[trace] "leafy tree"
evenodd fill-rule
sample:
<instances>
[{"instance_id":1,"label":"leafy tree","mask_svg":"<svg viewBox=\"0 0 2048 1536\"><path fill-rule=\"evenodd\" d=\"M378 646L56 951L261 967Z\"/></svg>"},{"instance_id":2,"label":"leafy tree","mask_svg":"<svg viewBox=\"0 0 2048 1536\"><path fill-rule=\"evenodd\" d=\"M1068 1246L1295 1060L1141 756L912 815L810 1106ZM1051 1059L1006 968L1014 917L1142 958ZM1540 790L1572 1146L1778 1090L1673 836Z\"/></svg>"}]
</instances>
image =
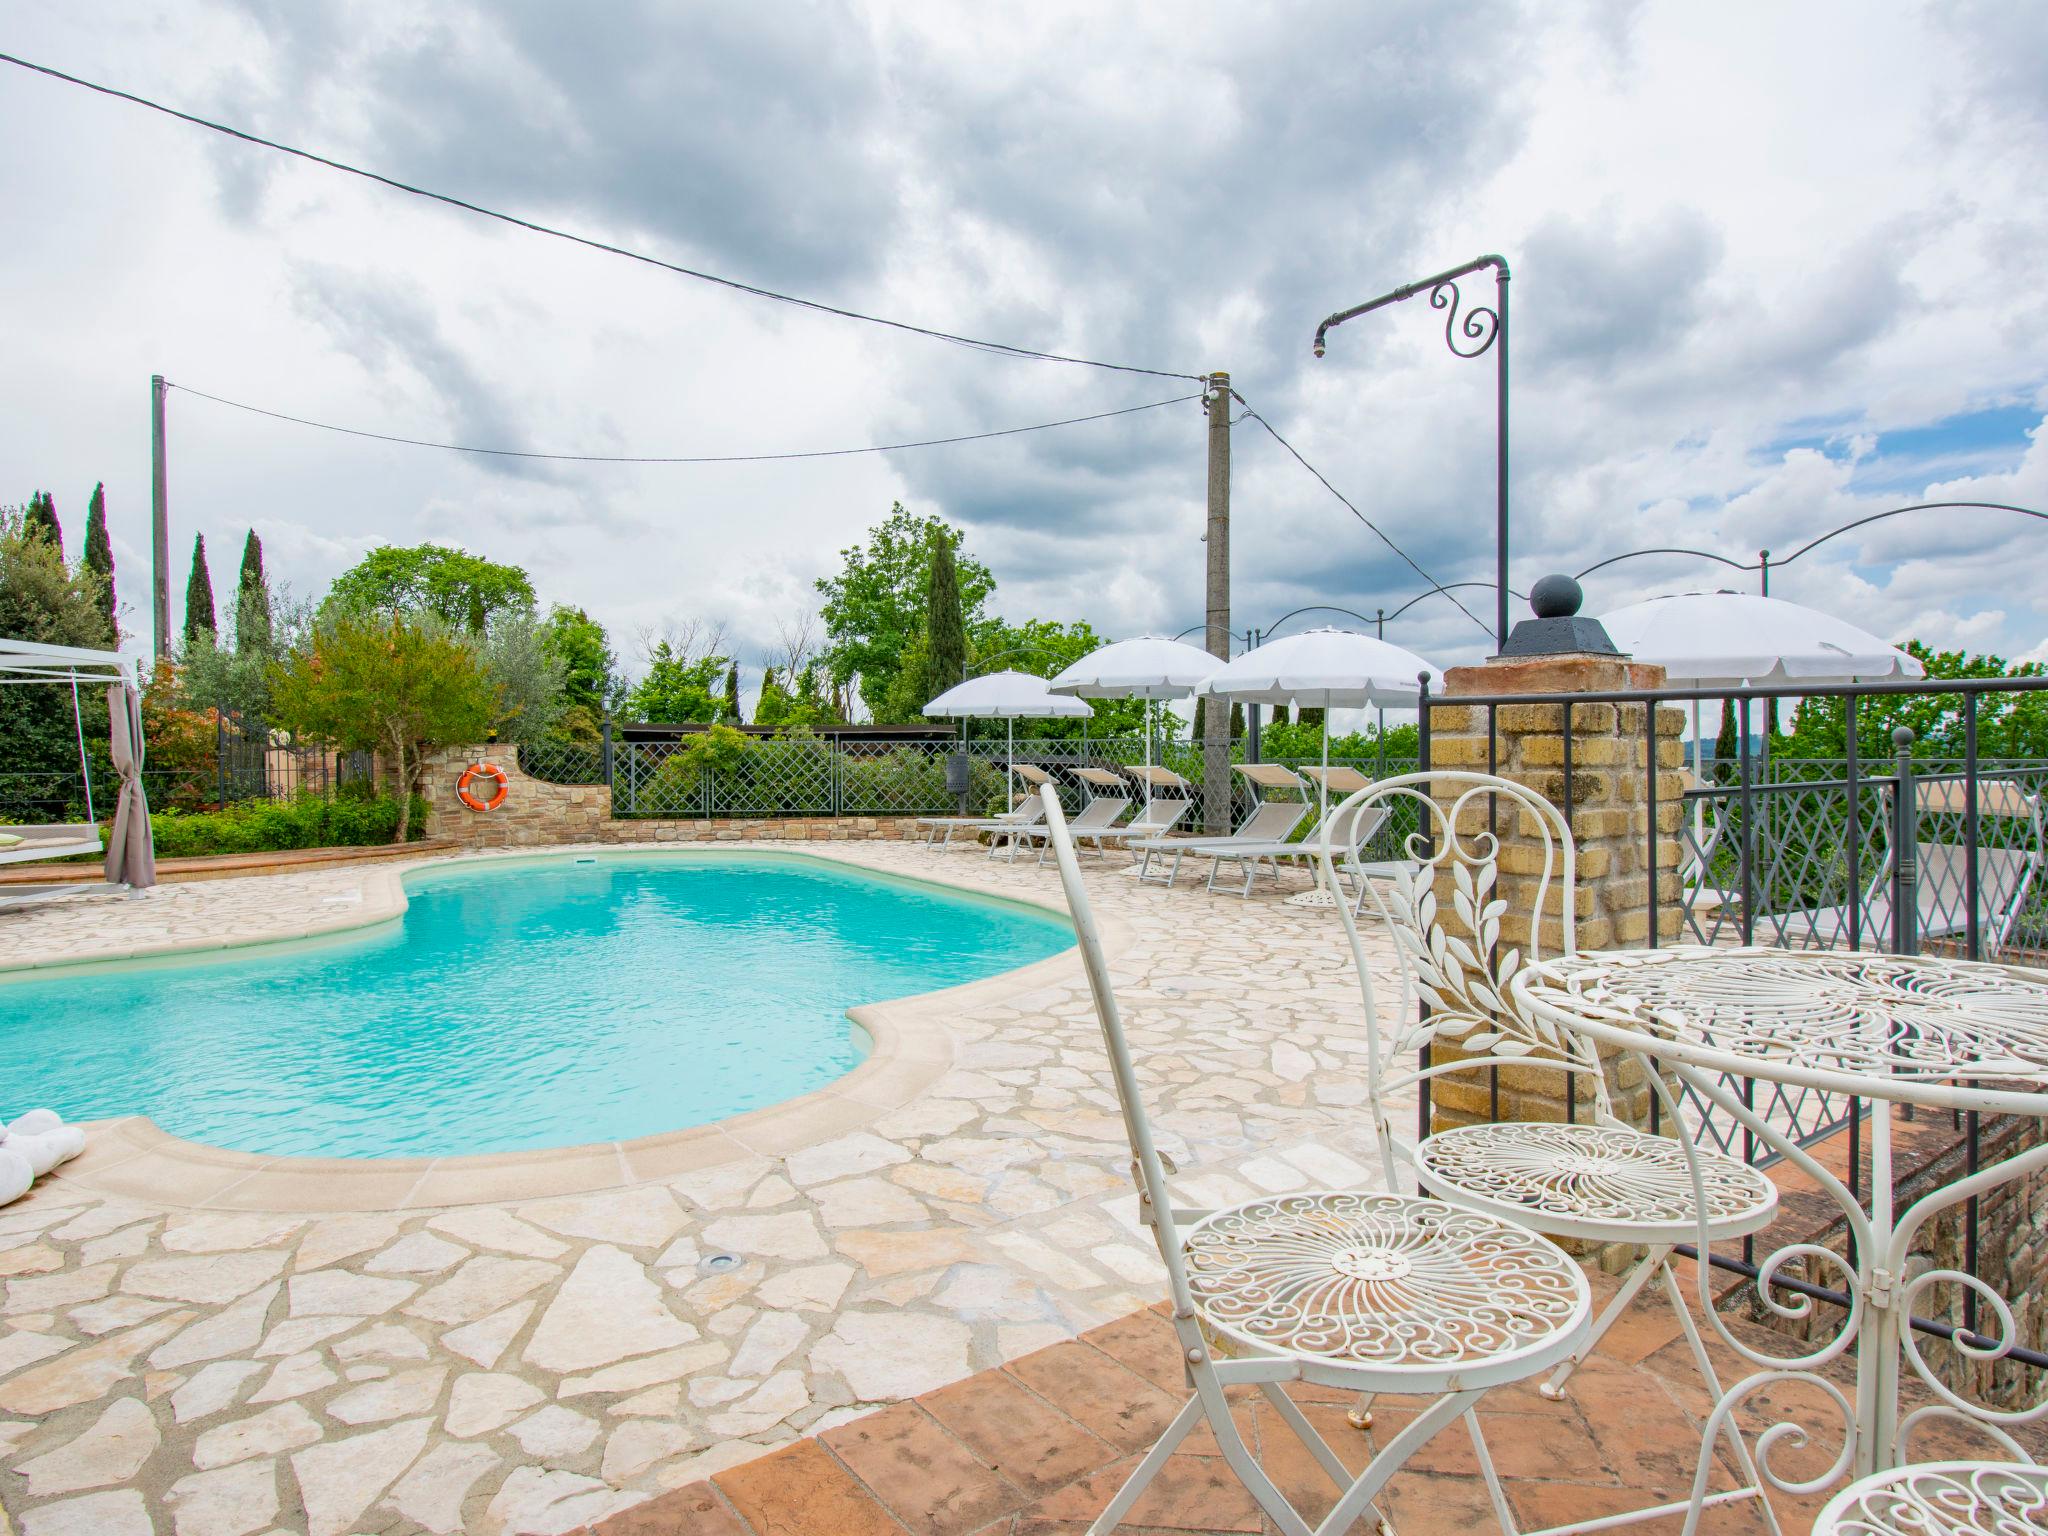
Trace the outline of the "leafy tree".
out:
<instances>
[{"instance_id":1,"label":"leafy tree","mask_svg":"<svg viewBox=\"0 0 2048 1536\"><path fill-rule=\"evenodd\" d=\"M118 608L114 579L114 558L107 525L104 501L104 488L102 483L96 485L91 497L82 559L85 569L91 572L101 587L101 611L105 620L106 644L111 647L119 644Z\"/></svg>"},{"instance_id":2,"label":"leafy tree","mask_svg":"<svg viewBox=\"0 0 2048 1536\"><path fill-rule=\"evenodd\" d=\"M265 618L260 639L242 645L239 622L235 645L222 644L214 633L203 630L186 645L176 668L177 696L184 707L197 710L228 709L251 721L270 721L272 664L306 640L312 627L312 613L308 604L295 599L283 584L265 593Z\"/></svg>"},{"instance_id":3,"label":"leafy tree","mask_svg":"<svg viewBox=\"0 0 2048 1536\"><path fill-rule=\"evenodd\" d=\"M572 740L591 741L600 737L602 722L623 691L616 659L604 627L580 607L557 604L551 609L541 629L543 646L562 665L562 709L556 732Z\"/></svg>"},{"instance_id":4,"label":"leafy tree","mask_svg":"<svg viewBox=\"0 0 2048 1536\"><path fill-rule=\"evenodd\" d=\"M395 842L409 836L411 798L418 790L425 754L434 748L478 740L490 729L501 705L473 643L435 619L343 611L325 616L308 643L275 667L271 683L277 721L305 740L329 743L342 750L381 751L395 769L400 807Z\"/></svg>"},{"instance_id":5,"label":"leafy tree","mask_svg":"<svg viewBox=\"0 0 2048 1536\"><path fill-rule=\"evenodd\" d=\"M480 633L469 636L495 700L490 729L499 739L523 743L537 742L554 733L566 709L565 665L548 646L545 626L530 610L503 611Z\"/></svg>"},{"instance_id":6,"label":"leafy tree","mask_svg":"<svg viewBox=\"0 0 2048 1536\"><path fill-rule=\"evenodd\" d=\"M1086 620L1067 623L1034 618L1018 626L999 620L987 621L971 636L969 671L975 675L1007 667L1048 678L1106 643ZM1143 730L1144 703L1136 699L1089 700L1095 717L1085 725L1089 735L1136 735ZM1055 739L1079 738L1084 724L1078 720L1032 721L1032 734Z\"/></svg>"},{"instance_id":7,"label":"leafy tree","mask_svg":"<svg viewBox=\"0 0 2048 1536\"><path fill-rule=\"evenodd\" d=\"M0 636L37 643L105 649L104 587L97 574L83 567L67 569L57 546L40 526L31 530L24 509L0 507ZM76 775L77 747L70 690L54 685L0 686L0 771ZM91 754L102 759L109 718L103 704L82 691L80 714ZM68 794L72 781L68 776L62 781Z\"/></svg>"},{"instance_id":8,"label":"leafy tree","mask_svg":"<svg viewBox=\"0 0 2048 1536\"><path fill-rule=\"evenodd\" d=\"M53 496L44 490L32 493L24 518L24 525L28 532L47 539L62 560L62 532L55 512Z\"/></svg>"},{"instance_id":9,"label":"leafy tree","mask_svg":"<svg viewBox=\"0 0 2048 1536\"><path fill-rule=\"evenodd\" d=\"M272 613L270 592L264 568L262 545L253 529L247 532L238 581L236 604L235 650L267 655L271 648Z\"/></svg>"},{"instance_id":10,"label":"leafy tree","mask_svg":"<svg viewBox=\"0 0 2048 1536\"><path fill-rule=\"evenodd\" d=\"M944 539L954 556L963 622L971 630L981 619L983 605L996 584L986 566L962 553L962 534L936 516L917 516L896 502L887 520L870 530L867 541L842 550L842 572L817 581L829 643L823 655L831 682L843 686L858 679L861 695L877 720L917 720L918 714L901 710L906 691L896 686L906 644L924 626L929 604L929 567L935 540Z\"/></svg>"},{"instance_id":11,"label":"leafy tree","mask_svg":"<svg viewBox=\"0 0 2048 1536\"><path fill-rule=\"evenodd\" d=\"M626 696L626 709L641 721L659 723L713 722L718 719L722 700L713 696L729 658L714 653L692 659L664 636L650 652L648 671Z\"/></svg>"},{"instance_id":12,"label":"leafy tree","mask_svg":"<svg viewBox=\"0 0 2048 1536\"><path fill-rule=\"evenodd\" d=\"M1914 732L1914 754L1922 758L1959 759L1964 755L1966 731L1961 695L1870 695L1857 701L1858 756L1868 765L1893 753L1892 731L1903 724ZM2048 757L2048 692L2015 692L1980 695L1978 710L1978 751L1984 757ZM1774 750L1788 757L1843 757L1847 749L1845 699L1838 697L1807 697L1795 711L1790 736ZM2048 676L2048 669L2035 662L2011 663L1996 655L1936 650L1914 639L1902 648L1922 662L1930 679L1986 679Z\"/></svg>"},{"instance_id":13,"label":"leafy tree","mask_svg":"<svg viewBox=\"0 0 2048 1536\"><path fill-rule=\"evenodd\" d=\"M928 596L925 626L926 650L923 685L925 702L962 681L966 660L965 616L962 610L958 571L952 543L942 536L934 536L928 560Z\"/></svg>"},{"instance_id":14,"label":"leafy tree","mask_svg":"<svg viewBox=\"0 0 2048 1536\"><path fill-rule=\"evenodd\" d=\"M745 724L742 712L737 664L733 663L729 667L726 675L723 722L733 726Z\"/></svg>"},{"instance_id":15,"label":"leafy tree","mask_svg":"<svg viewBox=\"0 0 2048 1536\"><path fill-rule=\"evenodd\" d=\"M496 563L454 548L429 543L414 547L380 546L335 581L326 603L334 607L372 613L429 614L446 624L481 633L499 612L533 610L537 598L527 573L519 567Z\"/></svg>"},{"instance_id":16,"label":"leafy tree","mask_svg":"<svg viewBox=\"0 0 2048 1536\"><path fill-rule=\"evenodd\" d=\"M186 591L184 635L188 648L196 645L202 632L211 640L218 632L213 589L205 553L204 538L201 534L196 536L193 558Z\"/></svg>"},{"instance_id":17,"label":"leafy tree","mask_svg":"<svg viewBox=\"0 0 2048 1536\"><path fill-rule=\"evenodd\" d=\"M793 700L782 684L774 667L764 668L761 690L756 702L754 724L764 726L775 726L787 723Z\"/></svg>"}]
</instances>

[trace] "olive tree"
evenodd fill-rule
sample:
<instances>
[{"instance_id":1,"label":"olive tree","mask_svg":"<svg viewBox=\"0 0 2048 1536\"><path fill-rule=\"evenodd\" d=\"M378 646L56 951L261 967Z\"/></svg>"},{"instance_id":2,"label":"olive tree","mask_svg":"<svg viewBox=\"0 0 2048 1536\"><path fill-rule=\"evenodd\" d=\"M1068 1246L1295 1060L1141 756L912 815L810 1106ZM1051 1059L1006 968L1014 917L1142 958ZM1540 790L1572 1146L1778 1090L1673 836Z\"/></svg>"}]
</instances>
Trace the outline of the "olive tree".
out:
<instances>
[{"instance_id":1,"label":"olive tree","mask_svg":"<svg viewBox=\"0 0 2048 1536\"><path fill-rule=\"evenodd\" d=\"M395 842L409 837L411 798L418 790L426 754L435 748L477 740L491 730L500 707L499 696L473 643L438 620L424 616L408 618L343 610L323 617L305 644L272 669L272 709L277 722L304 740L324 742L343 750L380 752L394 765L400 808Z\"/></svg>"}]
</instances>

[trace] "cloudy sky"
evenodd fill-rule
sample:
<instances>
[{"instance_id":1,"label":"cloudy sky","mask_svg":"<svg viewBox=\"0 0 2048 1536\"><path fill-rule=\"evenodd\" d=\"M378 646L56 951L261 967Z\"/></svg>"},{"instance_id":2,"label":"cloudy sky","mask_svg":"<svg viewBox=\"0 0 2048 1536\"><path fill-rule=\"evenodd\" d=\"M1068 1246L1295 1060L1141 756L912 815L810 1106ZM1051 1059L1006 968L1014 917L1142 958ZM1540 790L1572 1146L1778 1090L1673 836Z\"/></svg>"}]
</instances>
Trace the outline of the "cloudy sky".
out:
<instances>
[{"instance_id":1,"label":"cloudy sky","mask_svg":"<svg viewBox=\"0 0 2048 1536\"><path fill-rule=\"evenodd\" d=\"M1323 314L1490 250L1514 265L1514 586L1645 545L1783 554L1851 517L1922 499L2048 504L2048 304L2037 268L2048 230L2048 8L2037 4L1471 4L938 8L886 0L861 5L234 2L87 7L23 0L0 20L0 49L456 195L756 284L1009 344L1187 373L1216 369L1438 581L1492 577L1492 363L1457 360L1421 299L1341 328L1319 364L1307 344ZM406 197L9 67L0 67L0 280L8 326L0 392L0 502L46 487L75 531L93 482L106 481L129 627L148 630L149 375L279 412L404 436L566 453L688 455L835 448L1010 427L1169 399L1180 381L1014 359L773 304ZM733 466L609 466L484 459L313 431L173 392L170 443L175 594L197 531L222 578L254 526L278 575L311 596L374 543L443 539L530 569L544 597L590 608L636 661L638 636L692 620L724 622L750 668L893 498L964 525L1009 617L1085 618L1113 636L1200 621L1205 430L1195 403L1030 436L881 456ZM1834 542L1774 576L1772 587L1893 637L2048 656L2047 527L2002 513L1908 515ZM1426 584L1248 420L1235 428L1235 620L1262 626L1300 604L1397 609ZM1754 579L1695 560L1627 562L1589 579L1589 608ZM1439 596L1410 610L1388 634L1445 665L1482 655L1489 636ZM1459 593L1490 627L1490 593Z\"/></svg>"}]
</instances>

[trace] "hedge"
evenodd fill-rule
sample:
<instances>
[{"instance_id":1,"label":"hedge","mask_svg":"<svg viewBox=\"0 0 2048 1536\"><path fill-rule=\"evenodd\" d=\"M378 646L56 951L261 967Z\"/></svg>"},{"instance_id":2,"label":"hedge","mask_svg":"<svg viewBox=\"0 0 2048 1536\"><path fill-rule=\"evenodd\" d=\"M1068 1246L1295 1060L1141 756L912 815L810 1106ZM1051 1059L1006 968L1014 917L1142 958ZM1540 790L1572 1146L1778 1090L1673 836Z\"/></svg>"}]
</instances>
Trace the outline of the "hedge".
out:
<instances>
[{"instance_id":1,"label":"hedge","mask_svg":"<svg viewBox=\"0 0 2048 1536\"><path fill-rule=\"evenodd\" d=\"M392 843L397 830L399 806L394 798L305 794L289 800L244 802L208 812L156 811L150 815L157 856L167 858ZM409 829L414 840L424 836L425 806L415 797Z\"/></svg>"}]
</instances>

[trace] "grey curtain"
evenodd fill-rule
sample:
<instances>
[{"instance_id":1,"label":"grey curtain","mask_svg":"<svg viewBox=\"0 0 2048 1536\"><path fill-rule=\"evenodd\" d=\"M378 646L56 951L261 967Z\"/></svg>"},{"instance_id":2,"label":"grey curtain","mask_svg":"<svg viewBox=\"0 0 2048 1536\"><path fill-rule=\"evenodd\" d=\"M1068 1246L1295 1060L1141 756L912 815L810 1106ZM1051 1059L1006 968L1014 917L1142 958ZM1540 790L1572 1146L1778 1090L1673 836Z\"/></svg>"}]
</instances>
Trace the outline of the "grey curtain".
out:
<instances>
[{"instance_id":1,"label":"grey curtain","mask_svg":"<svg viewBox=\"0 0 2048 1536\"><path fill-rule=\"evenodd\" d=\"M152 832L141 774L145 751L138 692L131 686L118 683L108 688L111 760L120 780L118 801L106 849L105 877L108 882L140 889L155 885L156 875Z\"/></svg>"}]
</instances>

